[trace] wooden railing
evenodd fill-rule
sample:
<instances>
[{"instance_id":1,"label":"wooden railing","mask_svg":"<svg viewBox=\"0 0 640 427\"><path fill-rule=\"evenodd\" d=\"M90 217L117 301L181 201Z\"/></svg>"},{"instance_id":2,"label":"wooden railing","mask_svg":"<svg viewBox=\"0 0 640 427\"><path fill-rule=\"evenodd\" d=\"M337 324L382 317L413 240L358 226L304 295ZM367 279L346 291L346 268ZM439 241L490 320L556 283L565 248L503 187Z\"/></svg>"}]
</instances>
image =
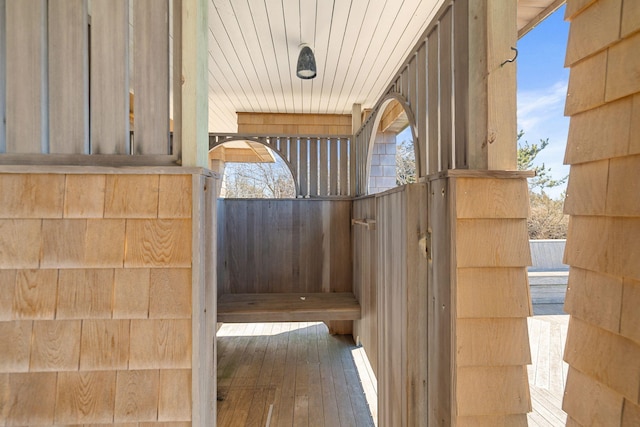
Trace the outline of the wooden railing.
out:
<instances>
[{"instance_id":1,"label":"wooden railing","mask_svg":"<svg viewBox=\"0 0 640 427\"><path fill-rule=\"evenodd\" d=\"M88 1L6 1L0 15L0 53L7 70L0 77L0 112L5 113L0 124L0 163L39 163L80 164L84 163L169 164L179 163L181 153L180 132L180 80L173 77L181 75L181 0L122 0Z\"/></svg>"},{"instance_id":2,"label":"wooden railing","mask_svg":"<svg viewBox=\"0 0 640 427\"><path fill-rule=\"evenodd\" d=\"M296 185L296 196L301 197L349 196L351 175L349 165L351 157L351 135L327 135L319 136L297 135L275 136L248 134L209 134L209 149L213 149L228 142L241 140L261 143L271 149L282 158L289 169Z\"/></svg>"}]
</instances>

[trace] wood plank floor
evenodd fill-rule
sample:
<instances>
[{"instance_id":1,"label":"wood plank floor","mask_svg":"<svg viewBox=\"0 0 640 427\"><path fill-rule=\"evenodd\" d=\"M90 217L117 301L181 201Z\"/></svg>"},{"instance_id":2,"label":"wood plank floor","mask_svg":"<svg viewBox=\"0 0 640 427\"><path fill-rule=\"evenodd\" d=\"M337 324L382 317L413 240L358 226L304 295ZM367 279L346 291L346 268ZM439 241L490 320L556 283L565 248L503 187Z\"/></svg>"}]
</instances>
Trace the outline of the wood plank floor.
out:
<instances>
[{"instance_id":1,"label":"wood plank floor","mask_svg":"<svg viewBox=\"0 0 640 427\"><path fill-rule=\"evenodd\" d=\"M377 412L375 380L361 348L356 348L350 336L331 336L323 323L268 323L246 324L223 324L217 335L218 351L218 395L217 418L219 427L234 426L305 427L374 426Z\"/></svg>"},{"instance_id":2,"label":"wood plank floor","mask_svg":"<svg viewBox=\"0 0 640 427\"><path fill-rule=\"evenodd\" d=\"M528 321L530 342L532 358L532 364L528 368L529 380L533 410L528 417L530 426L551 427L564 426L566 421L566 413L561 409L564 386L566 379L568 366L562 359L569 319L568 315L555 314L530 317Z\"/></svg>"}]
</instances>

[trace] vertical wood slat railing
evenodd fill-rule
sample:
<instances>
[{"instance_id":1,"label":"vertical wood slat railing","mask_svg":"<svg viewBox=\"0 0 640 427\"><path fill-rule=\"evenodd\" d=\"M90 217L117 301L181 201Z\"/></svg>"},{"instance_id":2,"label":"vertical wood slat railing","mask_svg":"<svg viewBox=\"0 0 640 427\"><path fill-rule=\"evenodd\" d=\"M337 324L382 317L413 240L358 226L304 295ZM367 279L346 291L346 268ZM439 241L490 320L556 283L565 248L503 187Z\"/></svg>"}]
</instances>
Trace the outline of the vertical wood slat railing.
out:
<instances>
[{"instance_id":1,"label":"vertical wood slat railing","mask_svg":"<svg viewBox=\"0 0 640 427\"><path fill-rule=\"evenodd\" d=\"M354 156L357 169L356 176L356 195L367 194L368 160L372 146L371 142L388 100L393 97L401 102L408 114L415 138L414 143L416 147L416 172L420 178L450 169L468 168L464 121L460 120L460 111L464 110L466 100L464 94L466 87L462 83L466 77L464 61L467 55L461 51L467 46L459 41L465 39L468 30L464 24L455 25L462 19L456 19L457 15L466 16L465 1L448 0L442 7L424 33L360 129L356 134Z\"/></svg>"},{"instance_id":2,"label":"vertical wood slat railing","mask_svg":"<svg viewBox=\"0 0 640 427\"><path fill-rule=\"evenodd\" d=\"M296 186L296 197L305 197L351 196L350 183L352 179L350 175L351 148L351 135L331 135L309 136L293 135L277 136L231 134L213 134L209 134L209 146L210 150L232 141L244 141L260 143L277 153L288 167Z\"/></svg>"},{"instance_id":3,"label":"vertical wood slat railing","mask_svg":"<svg viewBox=\"0 0 640 427\"><path fill-rule=\"evenodd\" d=\"M181 30L180 20L182 0L113 0L109 2L82 0L28 2L1 0L0 5L0 54L7 65L6 72L0 73L0 110L3 120L0 129L0 163L107 164L178 164L181 151L180 134L173 135L172 125L179 131L181 94L172 93L181 87L174 82L180 68Z\"/></svg>"}]
</instances>

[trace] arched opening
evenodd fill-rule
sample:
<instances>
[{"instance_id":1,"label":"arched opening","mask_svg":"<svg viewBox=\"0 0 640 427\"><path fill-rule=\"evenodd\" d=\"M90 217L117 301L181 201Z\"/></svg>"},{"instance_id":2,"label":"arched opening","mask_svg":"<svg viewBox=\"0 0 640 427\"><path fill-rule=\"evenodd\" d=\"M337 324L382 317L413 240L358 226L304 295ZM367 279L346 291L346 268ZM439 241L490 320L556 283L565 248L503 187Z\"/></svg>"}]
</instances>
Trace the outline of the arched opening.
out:
<instances>
[{"instance_id":1,"label":"arched opening","mask_svg":"<svg viewBox=\"0 0 640 427\"><path fill-rule=\"evenodd\" d=\"M382 192L398 186L416 182L417 178L416 149L412 119L401 101L395 98L389 98L378 111L376 119L375 131L372 133L367 164L367 194L374 194Z\"/></svg>"},{"instance_id":2,"label":"arched opening","mask_svg":"<svg viewBox=\"0 0 640 427\"><path fill-rule=\"evenodd\" d=\"M258 142L239 140L224 143L213 148L209 153L210 168L223 176L219 193L221 198L296 198L296 183L289 166L279 153Z\"/></svg>"}]
</instances>

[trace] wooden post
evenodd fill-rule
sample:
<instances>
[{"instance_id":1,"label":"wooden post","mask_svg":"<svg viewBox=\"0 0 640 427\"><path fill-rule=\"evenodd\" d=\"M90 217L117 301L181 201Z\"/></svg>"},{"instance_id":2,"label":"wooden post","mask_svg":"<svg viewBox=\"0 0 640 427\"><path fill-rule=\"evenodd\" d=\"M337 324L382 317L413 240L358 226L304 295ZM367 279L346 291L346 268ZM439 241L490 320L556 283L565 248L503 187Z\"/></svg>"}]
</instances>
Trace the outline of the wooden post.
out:
<instances>
[{"instance_id":1,"label":"wooden post","mask_svg":"<svg viewBox=\"0 0 640 427\"><path fill-rule=\"evenodd\" d=\"M465 113L466 129L461 132L457 126L456 138L466 138L469 169L516 170L516 63L504 61L514 58L517 35L516 15L517 5L515 1L489 0L481 2L466 0L456 2L456 12L454 37L464 39L455 55L457 68L468 67L468 78L464 81L457 81L456 94L456 102L466 104Z\"/></svg>"},{"instance_id":2,"label":"wooden post","mask_svg":"<svg viewBox=\"0 0 640 427\"><path fill-rule=\"evenodd\" d=\"M351 195L356 195L356 167L355 163L356 157L356 134L360 128L362 124L362 115L361 104L353 104L352 109L352 135L350 151L350 189Z\"/></svg>"},{"instance_id":3,"label":"wooden post","mask_svg":"<svg viewBox=\"0 0 640 427\"><path fill-rule=\"evenodd\" d=\"M182 165L207 167L208 137L208 67L207 63L208 53L207 47L208 17L207 9L208 5L207 0L182 0L182 75L175 77L182 80L182 112L181 146L182 150Z\"/></svg>"},{"instance_id":4,"label":"wooden post","mask_svg":"<svg viewBox=\"0 0 640 427\"><path fill-rule=\"evenodd\" d=\"M0 153L6 152L5 126L6 120L6 104L5 100L6 96L6 66L0 66ZM0 58L6 58L6 30L4 31L0 31ZM6 29L5 8L5 0L0 0L0 28Z\"/></svg>"}]
</instances>

